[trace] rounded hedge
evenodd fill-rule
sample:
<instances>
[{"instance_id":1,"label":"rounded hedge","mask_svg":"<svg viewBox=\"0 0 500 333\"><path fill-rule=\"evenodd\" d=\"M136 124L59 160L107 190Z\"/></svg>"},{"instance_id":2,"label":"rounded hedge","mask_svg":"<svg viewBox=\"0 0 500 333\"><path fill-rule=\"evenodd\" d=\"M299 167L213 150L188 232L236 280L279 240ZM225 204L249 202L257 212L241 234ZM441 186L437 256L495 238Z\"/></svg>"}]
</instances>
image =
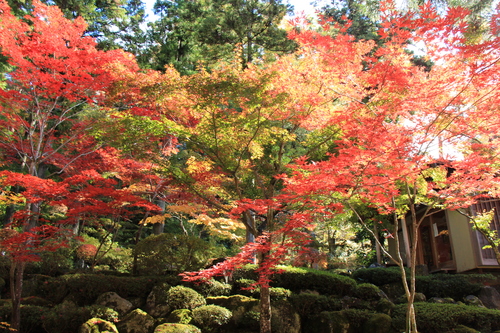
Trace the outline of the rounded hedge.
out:
<instances>
[{"instance_id":1,"label":"rounded hedge","mask_svg":"<svg viewBox=\"0 0 500 333\"><path fill-rule=\"evenodd\" d=\"M179 285L171 288L167 292L166 297L166 301L172 310L181 309L189 309L191 310L206 304L206 301L204 297L193 289Z\"/></svg>"},{"instance_id":2,"label":"rounded hedge","mask_svg":"<svg viewBox=\"0 0 500 333\"><path fill-rule=\"evenodd\" d=\"M195 308L192 312L193 321L197 324L197 326L201 327L203 331L212 331L221 326L228 323L232 316L232 312L223 307L215 305L206 305Z\"/></svg>"}]
</instances>

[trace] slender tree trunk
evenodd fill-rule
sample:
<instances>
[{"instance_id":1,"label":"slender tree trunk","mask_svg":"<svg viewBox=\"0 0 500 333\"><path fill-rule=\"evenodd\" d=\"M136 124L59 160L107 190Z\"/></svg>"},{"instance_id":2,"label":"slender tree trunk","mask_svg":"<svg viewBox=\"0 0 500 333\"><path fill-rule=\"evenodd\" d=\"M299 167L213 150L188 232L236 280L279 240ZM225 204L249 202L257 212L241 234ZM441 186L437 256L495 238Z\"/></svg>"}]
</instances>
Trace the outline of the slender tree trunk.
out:
<instances>
[{"instance_id":1,"label":"slender tree trunk","mask_svg":"<svg viewBox=\"0 0 500 333\"><path fill-rule=\"evenodd\" d=\"M270 293L269 286L261 286L260 289L260 333L271 333L271 308ZM262 253L260 256L259 265L263 265L268 254L269 253Z\"/></svg>"},{"instance_id":2,"label":"slender tree trunk","mask_svg":"<svg viewBox=\"0 0 500 333\"><path fill-rule=\"evenodd\" d=\"M271 309L270 294L269 287L260 287L260 333L271 333Z\"/></svg>"},{"instance_id":3,"label":"slender tree trunk","mask_svg":"<svg viewBox=\"0 0 500 333\"><path fill-rule=\"evenodd\" d=\"M159 223L157 223L153 224L153 234L156 235L162 234L164 231L165 223L163 222ZM161 208L161 212L164 214L166 209L166 205L165 201L161 200L156 200L155 203L157 205Z\"/></svg>"},{"instance_id":4,"label":"slender tree trunk","mask_svg":"<svg viewBox=\"0 0 500 333\"><path fill-rule=\"evenodd\" d=\"M23 285L23 275L25 266L25 262L18 262L12 261L10 271L10 288L12 304L12 311L11 326L12 332L20 332L21 308L21 301Z\"/></svg>"}]
</instances>

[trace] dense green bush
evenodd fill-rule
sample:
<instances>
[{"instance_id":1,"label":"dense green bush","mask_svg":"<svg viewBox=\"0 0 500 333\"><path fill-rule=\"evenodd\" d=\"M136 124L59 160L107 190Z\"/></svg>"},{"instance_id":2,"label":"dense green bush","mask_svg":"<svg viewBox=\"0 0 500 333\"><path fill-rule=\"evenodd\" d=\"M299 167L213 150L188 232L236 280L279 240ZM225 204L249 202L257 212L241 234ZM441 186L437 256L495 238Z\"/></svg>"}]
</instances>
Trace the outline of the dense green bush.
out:
<instances>
[{"instance_id":1,"label":"dense green bush","mask_svg":"<svg viewBox=\"0 0 500 333\"><path fill-rule=\"evenodd\" d=\"M214 257L214 249L211 244L197 237L180 234L174 234L165 233L158 235L152 235L140 241L135 247L133 252L137 259L137 273L140 274L158 275L167 272L180 272L198 270L205 266L209 258Z\"/></svg>"},{"instance_id":2,"label":"dense green bush","mask_svg":"<svg viewBox=\"0 0 500 333\"><path fill-rule=\"evenodd\" d=\"M341 299L331 296L321 295L310 293L302 293L300 294L292 294L288 300L294 308L299 314L303 319L316 315L324 311L337 311L342 309L342 303Z\"/></svg>"},{"instance_id":3,"label":"dense green bush","mask_svg":"<svg viewBox=\"0 0 500 333\"><path fill-rule=\"evenodd\" d=\"M26 274L41 274L51 276L56 276L67 273L74 268L74 262L72 254L72 249L64 247L56 250L52 252L48 251L40 254L40 261L29 263L26 268Z\"/></svg>"},{"instance_id":4,"label":"dense green bush","mask_svg":"<svg viewBox=\"0 0 500 333\"><path fill-rule=\"evenodd\" d=\"M194 321L203 331L210 332L217 330L217 328L223 325L228 323L231 318L232 314L229 310L223 307L215 305L205 305L195 308L192 312L192 316Z\"/></svg>"},{"instance_id":5,"label":"dense green bush","mask_svg":"<svg viewBox=\"0 0 500 333\"><path fill-rule=\"evenodd\" d=\"M362 283L358 285L357 284L354 294L355 297L361 298L367 300L378 300L380 299L382 294L381 293L380 289L376 286L372 284L368 283Z\"/></svg>"},{"instance_id":6,"label":"dense green bush","mask_svg":"<svg viewBox=\"0 0 500 333\"><path fill-rule=\"evenodd\" d=\"M166 296L166 303L170 306L172 310L179 309L194 309L198 307L206 304L205 298L193 289L179 285L169 289Z\"/></svg>"},{"instance_id":7,"label":"dense green bush","mask_svg":"<svg viewBox=\"0 0 500 333\"><path fill-rule=\"evenodd\" d=\"M309 332L321 333L334 332L363 332L363 327L368 320L373 316L373 313L365 310L351 309L347 309L342 311L322 312L305 321L305 325L308 329Z\"/></svg>"},{"instance_id":8,"label":"dense green bush","mask_svg":"<svg viewBox=\"0 0 500 333\"><path fill-rule=\"evenodd\" d=\"M40 277L37 282L37 286L34 289L40 297L46 298L56 304L61 302L66 296L71 295L74 301L79 305L89 305L94 303L98 296L106 292L114 291L124 298L136 297L145 298L161 277L137 277L115 276L99 274L69 274L54 278Z\"/></svg>"},{"instance_id":9,"label":"dense green bush","mask_svg":"<svg viewBox=\"0 0 500 333\"><path fill-rule=\"evenodd\" d=\"M189 287L197 291L204 296L207 297L225 296L230 295L233 287L230 284L218 281L214 279L210 279L210 280L204 283L200 284L192 284L186 285Z\"/></svg>"},{"instance_id":10,"label":"dense green bush","mask_svg":"<svg viewBox=\"0 0 500 333\"><path fill-rule=\"evenodd\" d=\"M171 323L188 324L192 321L191 310L187 309L178 309L173 311L172 311L166 319L167 323Z\"/></svg>"},{"instance_id":11,"label":"dense green bush","mask_svg":"<svg viewBox=\"0 0 500 333\"><path fill-rule=\"evenodd\" d=\"M416 276L416 291L425 294L427 298L436 297L450 297L456 300L460 300L467 295L476 295L480 292L481 285L474 281L490 281L495 278L490 275L481 275L477 274L473 275L451 274L433 274L435 275ZM357 270L352 274L353 278L358 281L373 284L377 286L386 285L390 283L401 283L401 273L399 267L391 267L387 268L379 267L377 268L365 268Z\"/></svg>"},{"instance_id":12,"label":"dense green bush","mask_svg":"<svg viewBox=\"0 0 500 333\"><path fill-rule=\"evenodd\" d=\"M192 325L182 324L169 323L165 323L160 325L155 328L154 333L201 333L200 329Z\"/></svg>"},{"instance_id":13,"label":"dense green bush","mask_svg":"<svg viewBox=\"0 0 500 333\"><path fill-rule=\"evenodd\" d=\"M378 286L391 283L401 283L401 272L399 267L376 267L374 268L363 268L356 270L352 273L352 278L359 282L368 283Z\"/></svg>"},{"instance_id":14,"label":"dense green bush","mask_svg":"<svg viewBox=\"0 0 500 333\"><path fill-rule=\"evenodd\" d=\"M89 311L92 318L98 318L111 322L117 322L119 319L119 314L116 310L100 305L93 305L86 307Z\"/></svg>"},{"instance_id":15,"label":"dense green bush","mask_svg":"<svg viewBox=\"0 0 500 333\"><path fill-rule=\"evenodd\" d=\"M356 287L356 283L352 278L340 275L318 270L303 268L297 268L285 267L283 272L273 275L271 285L277 287L282 287L290 290L293 292L299 292L305 290L311 290L316 291L321 294L343 296L351 294Z\"/></svg>"},{"instance_id":16,"label":"dense green bush","mask_svg":"<svg viewBox=\"0 0 500 333\"><path fill-rule=\"evenodd\" d=\"M459 325L463 325L484 332L490 332L500 329L500 311L496 310L455 304L419 303L415 303L415 307L417 320L417 326L420 331L426 333L440 333L450 331ZM393 326L399 331L404 330L406 305L402 304L395 307L393 313Z\"/></svg>"},{"instance_id":17,"label":"dense green bush","mask_svg":"<svg viewBox=\"0 0 500 333\"><path fill-rule=\"evenodd\" d=\"M46 307L31 305L21 305L21 328L20 333L37 332L45 332L43 327L42 320L51 310ZM5 323L10 322L12 308L10 303L6 303L0 307L0 322ZM4 326L0 325L0 331L4 332L1 328ZM6 328L5 332L9 332Z\"/></svg>"},{"instance_id":18,"label":"dense green bush","mask_svg":"<svg viewBox=\"0 0 500 333\"><path fill-rule=\"evenodd\" d=\"M482 286L477 283L471 283L464 275L456 274L455 275L449 274L435 274L437 275L421 276L416 277L416 290L424 294L429 298L434 297L450 297L457 301L462 299L468 295L478 295Z\"/></svg>"},{"instance_id":19,"label":"dense green bush","mask_svg":"<svg viewBox=\"0 0 500 333\"><path fill-rule=\"evenodd\" d=\"M79 327L88 320L92 318L92 316L88 308L84 307L80 307L70 302L65 302L56 306L46 313L42 320L45 331L53 333L59 333L78 332Z\"/></svg>"}]
</instances>

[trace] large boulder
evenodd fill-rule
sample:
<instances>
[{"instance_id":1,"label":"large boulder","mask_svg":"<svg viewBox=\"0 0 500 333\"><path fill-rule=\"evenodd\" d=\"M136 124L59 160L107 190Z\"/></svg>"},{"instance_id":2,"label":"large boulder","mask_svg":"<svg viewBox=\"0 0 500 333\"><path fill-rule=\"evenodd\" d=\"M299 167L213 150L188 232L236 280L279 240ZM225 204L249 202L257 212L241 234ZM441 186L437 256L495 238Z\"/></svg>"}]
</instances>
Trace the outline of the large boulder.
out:
<instances>
[{"instance_id":1,"label":"large boulder","mask_svg":"<svg viewBox=\"0 0 500 333\"><path fill-rule=\"evenodd\" d=\"M83 324L82 325L79 330L78 333L99 333L103 332L110 333L118 333L116 326L112 323L108 321L98 318L92 318L87 321Z\"/></svg>"},{"instance_id":2,"label":"large boulder","mask_svg":"<svg viewBox=\"0 0 500 333\"><path fill-rule=\"evenodd\" d=\"M116 325L120 333L150 333L153 329L155 325L155 319L144 311L140 309L135 309L124 317L120 322Z\"/></svg>"},{"instance_id":3,"label":"large boulder","mask_svg":"<svg viewBox=\"0 0 500 333\"><path fill-rule=\"evenodd\" d=\"M500 293L494 288L490 286L483 286L478 296L478 297L481 301L487 308L494 309L500 309Z\"/></svg>"},{"instance_id":4,"label":"large boulder","mask_svg":"<svg viewBox=\"0 0 500 333\"><path fill-rule=\"evenodd\" d=\"M100 295L95 303L98 305L102 305L106 307L110 308L116 311L121 315L128 313L133 308L133 304L127 300L121 297L115 292L107 292Z\"/></svg>"},{"instance_id":5,"label":"large boulder","mask_svg":"<svg viewBox=\"0 0 500 333\"><path fill-rule=\"evenodd\" d=\"M145 310L152 316L156 318L162 317L166 317L169 313L171 311L171 307L167 303L167 293L170 288L170 285L166 283L162 283L155 286L152 290L148 296L146 301Z\"/></svg>"}]
</instances>

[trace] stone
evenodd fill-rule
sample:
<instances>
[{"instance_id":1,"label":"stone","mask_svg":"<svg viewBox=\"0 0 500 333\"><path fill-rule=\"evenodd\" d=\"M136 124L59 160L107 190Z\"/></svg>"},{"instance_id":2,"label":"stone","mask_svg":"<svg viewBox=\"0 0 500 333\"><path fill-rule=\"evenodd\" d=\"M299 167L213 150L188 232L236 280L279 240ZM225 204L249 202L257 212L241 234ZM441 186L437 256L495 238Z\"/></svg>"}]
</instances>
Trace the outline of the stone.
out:
<instances>
[{"instance_id":1,"label":"stone","mask_svg":"<svg viewBox=\"0 0 500 333\"><path fill-rule=\"evenodd\" d=\"M446 304L457 304L457 302L455 302L453 298L448 298L450 297L445 298L437 297L430 297L427 302L431 303Z\"/></svg>"},{"instance_id":2,"label":"stone","mask_svg":"<svg viewBox=\"0 0 500 333\"><path fill-rule=\"evenodd\" d=\"M469 295L464 298L464 302L466 305L482 307L483 308L485 307L481 301L477 296L471 295Z\"/></svg>"},{"instance_id":3,"label":"stone","mask_svg":"<svg viewBox=\"0 0 500 333\"><path fill-rule=\"evenodd\" d=\"M78 333L99 333L103 332L110 333L118 333L116 326L112 323L108 321L98 318L91 318L83 324L82 325L79 330Z\"/></svg>"},{"instance_id":4,"label":"stone","mask_svg":"<svg viewBox=\"0 0 500 333\"><path fill-rule=\"evenodd\" d=\"M500 309L500 293L494 288L490 286L483 286L480 291L478 298L480 299L484 306L490 309Z\"/></svg>"},{"instance_id":5,"label":"stone","mask_svg":"<svg viewBox=\"0 0 500 333\"><path fill-rule=\"evenodd\" d=\"M133 306L131 302L121 297L115 292L106 292L108 293L101 294L98 298L95 303L98 305L102 305L112 309L116 311L121 315L125 314L132 310Z\"/></svg>"},{"instance_id":6,"label":"stone","mask_svg":"<svg viewBox=\"0 0 500 333\"><path fill-rule=\"evenodd\" d=\"M140 309L135 309L124 317L122 320L117 323L116 327L120 333L149 333L154 328L155 324L155 319L144 311Z\"/></svg>"},{"instance_id":7,"label":"stone","mask_svg":"<svg viewBox=\"0 0 500 333\"><path fill-rule=\"evenodd\" d=\"M167 297L167 293L171 286L166 283L161 283L153 288L147 298L146 303L145 309L149 314L155 318L165 317L171 312L171 308L166 301Z\"/></svg>"}]
</instances>

